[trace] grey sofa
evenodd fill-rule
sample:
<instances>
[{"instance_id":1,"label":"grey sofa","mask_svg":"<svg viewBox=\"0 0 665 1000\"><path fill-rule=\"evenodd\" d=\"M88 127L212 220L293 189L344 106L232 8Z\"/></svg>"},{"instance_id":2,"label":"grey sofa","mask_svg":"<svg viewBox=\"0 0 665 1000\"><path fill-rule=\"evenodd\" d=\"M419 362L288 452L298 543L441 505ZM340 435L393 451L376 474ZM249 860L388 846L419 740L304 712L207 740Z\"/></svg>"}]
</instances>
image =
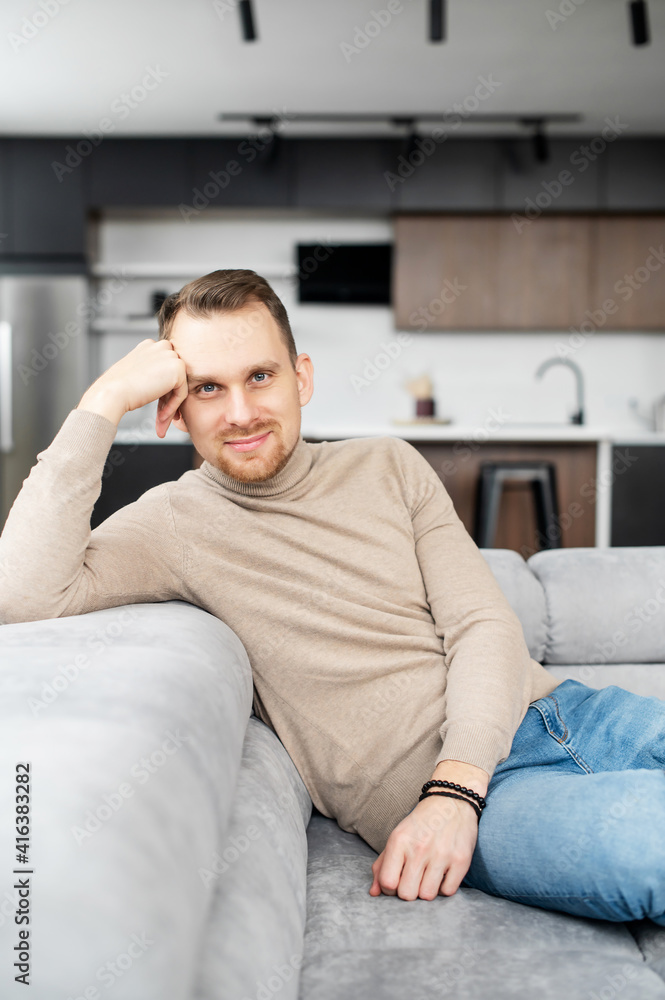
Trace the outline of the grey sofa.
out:
<instances>
[{"instance_id":1,"label":"grey sofa","mask_svg":"<svg viewBox=\"0 0 665 1000\"><path fill-rule=\"evenodd\" d=\"M197 607L175 601L115 608L71 618L4 626L0 631L0 797L0 940L2 997L25 996L24 986L14 982L19 928L13 917L21 904L16 881L29 879L31 1000L272 1000L347 1000L430 1000L444 996L474 1000L510 997L580 1000L665 1000L665 929L647 920L621 924L572 917L461 888L455 895L430 901L368 896L374 850L317 812L287 752L272 731L251 714L251 670L243 645L230 628ZM547 550L525 561L512 550L482 550L493 572L521 620L530 652L561 680L571 676L597 688L611 683L665 699L665 547ZM16 862L15 775L18 762L30 762L31 824L28 866Z\"/></svg>"}]
</instances>

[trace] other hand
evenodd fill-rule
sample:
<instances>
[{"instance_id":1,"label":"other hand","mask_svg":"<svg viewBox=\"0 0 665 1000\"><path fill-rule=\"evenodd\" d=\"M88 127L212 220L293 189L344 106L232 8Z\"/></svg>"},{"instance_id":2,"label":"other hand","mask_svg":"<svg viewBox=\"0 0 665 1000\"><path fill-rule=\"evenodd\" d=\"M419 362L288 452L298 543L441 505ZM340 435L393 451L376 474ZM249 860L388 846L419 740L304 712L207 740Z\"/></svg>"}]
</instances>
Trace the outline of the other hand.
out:
<instances>
[{"instance_id":1,"label":"other hand","mask_svg":"<svg viewBox=\"0 0 665 1000\"><path fill-rule=\"evenodd\" d=\"M176 412L188 393L186 367L170 341L146 339L140 342L135 348L104 372L86 392L79 403L78 408L99 413L117 424L126 412L139 408L155 400L159 400L156 422L156 432L159 437L164 437Z\"/></svg>"}]
</instances>

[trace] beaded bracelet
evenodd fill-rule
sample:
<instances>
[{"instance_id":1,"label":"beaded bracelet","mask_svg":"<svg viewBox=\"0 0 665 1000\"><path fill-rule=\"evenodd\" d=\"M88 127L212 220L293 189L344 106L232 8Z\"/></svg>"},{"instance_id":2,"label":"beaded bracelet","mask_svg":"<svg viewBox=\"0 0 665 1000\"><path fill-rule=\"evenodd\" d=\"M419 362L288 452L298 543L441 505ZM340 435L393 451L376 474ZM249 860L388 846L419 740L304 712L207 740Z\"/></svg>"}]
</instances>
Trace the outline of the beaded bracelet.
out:
<instances>
[{"instance_id":1,"label":"beaded bracelet","mask_svg":"<svg viewBox=\"0 0 665 1000\"><path fill-rule=\"evenodd\" d=\"M446 791L434 791L430 790L422 793L419 798L420 801L427 797L434 796L447 796L467 802L473 808L477 815L478 820L480 820L482 814L480 808L470 799L465 796L456 794L457 793Z\"/></svg>"},{"instance_id":2,"label":"beaded bracelet","mask_svg":"<svg viewBox=\"0 0 665 1000\"><path fill-rule=\"evenodd\" d=\"M486 805L486 800L475 791L464 786L444 780L432 779L424 784L421 791L425 793L431 788L435 786L450 788L463 792L467 794L477 801L481 809L484 809Z\"/></svg>"}]
</instances>

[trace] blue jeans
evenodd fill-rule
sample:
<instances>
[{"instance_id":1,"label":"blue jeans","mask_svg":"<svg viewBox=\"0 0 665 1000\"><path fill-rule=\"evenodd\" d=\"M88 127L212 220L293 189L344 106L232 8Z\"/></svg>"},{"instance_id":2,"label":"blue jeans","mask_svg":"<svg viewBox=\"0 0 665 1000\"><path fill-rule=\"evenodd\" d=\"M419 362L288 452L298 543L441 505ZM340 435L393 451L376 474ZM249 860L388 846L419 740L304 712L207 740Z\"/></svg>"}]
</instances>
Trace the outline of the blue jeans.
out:
<instances>
[{"instance_id":1,"label":"blue jeans","mask_svg":"<svg viewBox=\"0 0 665 1000\"><path fill-rule=\"evenodd\" d=\"M462 885L526 904L609 921L628 921L647 917L665 927L665 700L640 696L614 685L598 690L570 678L558 685L550 695L531 703L516 733L508 758L497 766L489 784L472 862Z\"/></svg>"}]
</instances>

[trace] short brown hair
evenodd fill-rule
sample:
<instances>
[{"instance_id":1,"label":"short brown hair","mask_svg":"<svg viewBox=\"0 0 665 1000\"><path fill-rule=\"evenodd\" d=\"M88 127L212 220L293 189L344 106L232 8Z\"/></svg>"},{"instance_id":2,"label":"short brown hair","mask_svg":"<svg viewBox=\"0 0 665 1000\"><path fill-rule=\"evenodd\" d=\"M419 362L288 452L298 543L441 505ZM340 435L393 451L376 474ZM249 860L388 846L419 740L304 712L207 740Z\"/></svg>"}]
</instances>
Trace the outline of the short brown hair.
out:
<instances>
[{"instance_id":1,"label":"short brown hair","mask_svg":"<svg viewBox=\"0 0 665 1000\"><path fill-rule=\"evenodd\" d=\"M267 281L251 269L231 269L214 271L187 284L180 291L167 296L158 313L159 339L169 339L176 314L182 310L194 317L208 317L219 312L233 311L253 302L263 303L276 321L284 344L287 348L292 366L296 367L297 351L286 310L283 304Z\"/></svg>"}]
</instances>

